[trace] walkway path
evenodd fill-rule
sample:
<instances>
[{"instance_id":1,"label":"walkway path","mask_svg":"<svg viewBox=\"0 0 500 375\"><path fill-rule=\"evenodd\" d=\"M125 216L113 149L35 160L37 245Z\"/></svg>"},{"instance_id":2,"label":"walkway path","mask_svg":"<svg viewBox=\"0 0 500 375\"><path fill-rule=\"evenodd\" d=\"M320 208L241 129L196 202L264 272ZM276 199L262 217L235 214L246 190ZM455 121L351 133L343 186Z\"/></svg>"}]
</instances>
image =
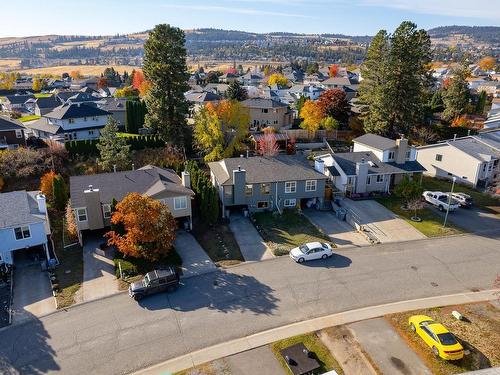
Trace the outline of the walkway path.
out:
<instances>
[{"instance_id":1,"label":"walkway path","mask_svg":"<svg viewBox=\"0 0 500 375\"><path fill-rule=\"evenodd\" d=\"M183 273L182 277L186 278L211 272L216 271L216 266L193 236L193 235L187 232L181 230L175 235L177 236L174 244L176 250L181 257L183 261L182 269Z\"/></svg>"},{"instance_id":2,"label":"walkway path","mask_svg":"<svg viewBox=\"0 0 500 375\"><path fill-rule=\"evenodd\" d=\"M272 251L267 246L265 242L249 219L239 214L232 214L230 217L230 222L229 226L232 231L239 246L245 261L259 261L267 259L274 258Z\"/></svg>"}]
</instances>

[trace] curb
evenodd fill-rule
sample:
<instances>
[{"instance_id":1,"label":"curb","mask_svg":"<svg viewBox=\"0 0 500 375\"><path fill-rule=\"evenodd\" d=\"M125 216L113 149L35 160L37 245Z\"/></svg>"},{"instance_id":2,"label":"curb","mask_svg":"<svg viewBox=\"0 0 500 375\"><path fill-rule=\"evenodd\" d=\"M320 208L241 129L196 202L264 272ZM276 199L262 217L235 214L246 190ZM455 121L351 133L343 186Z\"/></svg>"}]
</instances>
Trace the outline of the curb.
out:
<instances>
[{"instance_id":1,"label":"curb","mask_svg":"<svg viewBox=\"0 0 500 375\"><path fill-rule=\"evenodd\" d=\"M351 310L305 321L295 323L261 332L198 350L182 356L175 358L166 361L132 373L136 375L157 375L185 370L211 361L260 347L285 338L319 330L330 327L378 317L392 313L397 313L417 309L454 305L477 302L489 301L498 298L499 289L462 293L397 302Z\"/></svg>"}]
</instances>

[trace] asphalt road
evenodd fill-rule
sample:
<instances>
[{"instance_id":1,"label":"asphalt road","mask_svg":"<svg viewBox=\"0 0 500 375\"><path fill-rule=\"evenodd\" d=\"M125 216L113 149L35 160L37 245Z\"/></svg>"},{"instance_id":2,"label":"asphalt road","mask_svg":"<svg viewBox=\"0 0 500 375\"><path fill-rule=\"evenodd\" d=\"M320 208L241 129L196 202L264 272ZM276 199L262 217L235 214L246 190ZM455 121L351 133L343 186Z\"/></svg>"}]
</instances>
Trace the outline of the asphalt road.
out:
<instances>
[{"instance_id":1,"label":"asphalt road","mask_svg":"<svg viewBox=\"0 0 500 375\"><path fill-rule=\"evenodd\" d=\"M500 269L500 231L494 235L472 235L389 244L343 250L330 259L303 265L293 263L287 256L258 263L250 263L185 280L185 285L172 295L155 295L136 304L125 293L84 304L57 313L0 331L0 374L33 374L59 372L66 374L114 374L127 373L204 347L297 321L362 307L404 300L489 288Z\"/></svg>"}]
</instances>

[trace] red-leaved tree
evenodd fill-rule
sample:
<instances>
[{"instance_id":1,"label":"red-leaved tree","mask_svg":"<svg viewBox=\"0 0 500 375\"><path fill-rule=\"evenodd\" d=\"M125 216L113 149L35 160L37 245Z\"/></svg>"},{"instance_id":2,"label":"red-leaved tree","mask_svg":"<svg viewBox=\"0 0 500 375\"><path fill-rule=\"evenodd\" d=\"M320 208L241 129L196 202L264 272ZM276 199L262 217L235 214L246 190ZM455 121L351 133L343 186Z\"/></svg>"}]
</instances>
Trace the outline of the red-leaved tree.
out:
<instances>
[{"instance_id":1,"label":"red-leaved tree","mask_svg":"<svg viewBox=\"0 0 500 375\"><path fill-rule=\"evenodd\" d=\"M336 64L332 64L334 65L329 66L329 77L336 77L336 76L338 72L338 66Z\"/></svg>"},{"instance_id":2,"label":"red-leaved tree","mask_svg":"<svg viewBox=\"0 0 500 375\"><path fill-rule=\"evenodd\" d=\"M322 111L325 117L330 116L337 120L341 123L346 124L349 118L350 106L347 100L345 92L342 89L336 88L335 89L327 90L323 92L317 100L317 104Z\"/></svg>"},{"instance_id":3,"label":"red-leaved tree","mask_svg":"<svg viewBox=\"0 0 500 375\"><path fill-rule=\"evenodd\" d=\"M132 83L132 85L135 89L140 90L141 86L145 80L145 78L143 72L139 70L135 70L133 74Z\"/></svg>"},{"instance_id":4,"label":"red-leaved tree","mask_svg":"<svg viewBox=\"0 0 500 375\"><path fill-rule=\"evenodd\" d=\"M264 136L259 140L258 145L258 153L262 156L270 156L270 157L278 155L279 151L279 146L277 143L276 137L273 132L266 129L264 132Z\"/></svg>"}]
</instances>

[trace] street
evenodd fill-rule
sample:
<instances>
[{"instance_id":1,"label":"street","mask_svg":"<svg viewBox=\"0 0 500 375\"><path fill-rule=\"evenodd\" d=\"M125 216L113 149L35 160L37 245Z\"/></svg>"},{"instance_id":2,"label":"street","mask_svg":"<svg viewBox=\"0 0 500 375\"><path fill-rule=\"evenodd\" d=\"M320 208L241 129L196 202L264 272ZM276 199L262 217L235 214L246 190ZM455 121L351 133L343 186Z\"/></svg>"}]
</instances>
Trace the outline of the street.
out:
<instances>
[{"instance_id":1,"label":"street","mask_svg":"<svg viewBox=\"0 0 500 375\"><path fill-rule=\"evenodd\" d=\"M0 331L0 372L4 374L34 374L60 372L66 374L124 374L208 346L293 322L376 304L490 288L500 268L500 232L487 234L447 237L340 250L331 259L298 265L285 256L258 263L243 264L229 269L185 279L183 285L175 294L153 296L137 304L124 293L83 304Z\"/></svg>"}]
</instances>

